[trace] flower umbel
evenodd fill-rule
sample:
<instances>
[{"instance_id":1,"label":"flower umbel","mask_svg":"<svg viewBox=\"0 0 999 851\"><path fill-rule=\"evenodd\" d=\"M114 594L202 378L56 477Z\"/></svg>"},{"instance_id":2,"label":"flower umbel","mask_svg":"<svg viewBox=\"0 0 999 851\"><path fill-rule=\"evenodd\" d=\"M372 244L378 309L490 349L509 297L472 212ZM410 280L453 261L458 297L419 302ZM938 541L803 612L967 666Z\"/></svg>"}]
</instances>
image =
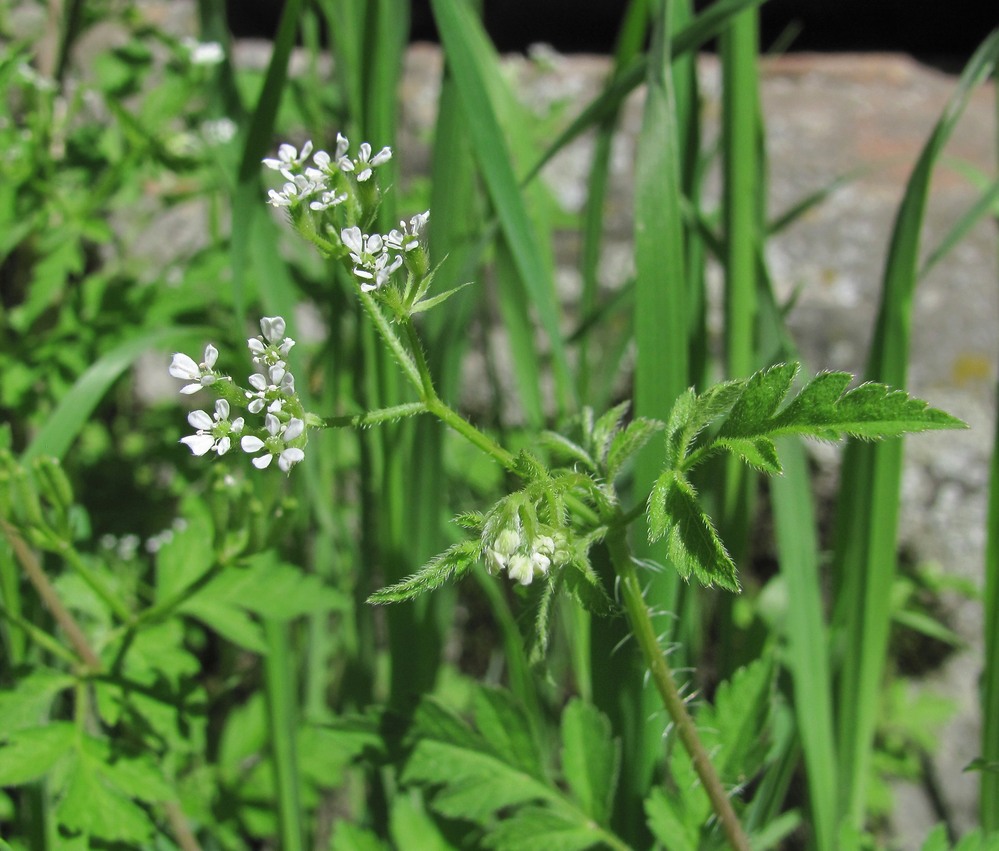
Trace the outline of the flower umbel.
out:
<instances>
[{"instance_id":1,"label":"flower umbel","mask_svg":"<svg viewBox=\"0 0 999 851\"><path fill-rule=\"evenodd\" d=\"M214 383L223 398L216 400L214 416L203 410L192 411L187 418L195 433L180 440L198 457L213 451L220 456L227 453L235 439L240 438L241 447L250 454L264 452L253 459L254 466L264 470L277 456L279 469L287 472L304 458L304 448L307 443L306 421L315 424L321 421L306 412L295 390L295 379L287 367L287 358L296 341L286 335L286 322L281 316L262 317L260 324L261 334L248 339L247 344L257 371L248 378L249 390L235 385L230 378L216 371L215 366L219 352L212 344L207 347L201 364L181 353L174 354L169 369L171 376L190 382L182 388L181 393L190 394ZM244 406L249 415L263 415L263 425L250 429L242 416L230 420L231 405Z\"/></svg>"}]
</instances>

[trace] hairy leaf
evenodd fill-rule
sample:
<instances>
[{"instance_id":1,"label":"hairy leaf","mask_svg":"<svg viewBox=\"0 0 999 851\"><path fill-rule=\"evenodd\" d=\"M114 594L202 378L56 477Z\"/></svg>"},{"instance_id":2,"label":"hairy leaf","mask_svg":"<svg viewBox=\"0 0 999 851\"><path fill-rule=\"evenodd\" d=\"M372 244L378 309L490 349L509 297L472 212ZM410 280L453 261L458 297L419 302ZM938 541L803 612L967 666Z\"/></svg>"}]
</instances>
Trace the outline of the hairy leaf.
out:
<instances>
[{"instance_id":1,"label":"hairy leaf","mask_svg":"<svg viewBox=\"0 0 999 851\"><path fill-rule=\"evenodd\" d=\"M669 559L685 579L693 575L705 585L716 584L735 593L739 591L736 568L719 537L711 520L699 504L693 486L679 473L667 471L659 477L650 496L648 511L649 537L652 542L665 536Z\"/></svg>"},{"instance_id":2,"label":"hairy leaf","mask_svg":"<svg viewBox=\"0 0 999 851\"><path fill-rule=\"evenodd\" d=\"M367 601L372 604L383 604L401 602L418 596L459 578L471 570L481 553L481 540L459 542L435 557L418 572L395 584L382 589L370 595Z\"/></svg>"},{"instance_id":3,"label":"hairy leaf","mask_svg":"<svg viewBox=\"0 0 999 851\"><path fill-rule=\"evenodd\" d=\"M967 427L960 420L900 390L894 390L882 384L866 383L852 390L846 390L853 377L847 372L822 372L809 382L788 405L778 412L777 407L789 388L796 369L795 365L782 365L760 373L750 379L742 396L717 435L723 444L727 438L771 438L786 434L796 434L831 440L847 436L865 439L877 439L930 430Z\"/></svg>"},{"instance_id":4,"label":"hairy leaf","mask_svg":"<svg viewBox=\"0 0 999 851\"><path fill-rule=\"evenodd\" d=\"M623 430L618 432L614 435L607 452L605 464L607 479L612 481L626 462L636 453L643 448L654 435L666 426L663 422L649 418L636 418Z\"/></svg>"}]
</instances>

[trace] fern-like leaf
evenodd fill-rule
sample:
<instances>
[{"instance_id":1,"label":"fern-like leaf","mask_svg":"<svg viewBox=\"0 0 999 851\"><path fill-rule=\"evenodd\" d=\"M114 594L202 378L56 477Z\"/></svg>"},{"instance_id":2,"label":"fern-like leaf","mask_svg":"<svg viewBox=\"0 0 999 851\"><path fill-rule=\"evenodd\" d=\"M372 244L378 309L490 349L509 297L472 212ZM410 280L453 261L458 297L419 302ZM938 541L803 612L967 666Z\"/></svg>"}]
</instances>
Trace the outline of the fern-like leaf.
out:
<instances>
[{"instance_id":1,"label":"fern-like leaf","mask_svg":"<svg viewBox=\"0 0 999 851\"><path fill-rule=\"evenodd\" d=\"M418 572L395 584L382 589L369 596L367 602L371 604L386 604L406 601L458 579L470 570L481 554L481 542L476 540L458 542L444 552L436 556Z\"/></svg>"}]
</instances>

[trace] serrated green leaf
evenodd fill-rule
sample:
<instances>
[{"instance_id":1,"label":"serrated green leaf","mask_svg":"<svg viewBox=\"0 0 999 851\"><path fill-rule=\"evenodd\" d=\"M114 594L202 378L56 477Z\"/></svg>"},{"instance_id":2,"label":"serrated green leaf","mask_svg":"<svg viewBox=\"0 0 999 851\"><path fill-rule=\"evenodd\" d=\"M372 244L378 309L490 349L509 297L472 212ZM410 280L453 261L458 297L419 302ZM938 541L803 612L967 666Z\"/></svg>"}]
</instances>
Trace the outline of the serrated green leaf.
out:
<instances>
[{"instance_id":1,"label":"serrated green leaf","mask_svg":"<svg viewBox=\"0 0 999 851\"><path fill-rule=\"evenodd\" d=\"M71 722L54 722L45 726L18 730L8 737L7 743L0 750L0 787L21 785L42 777L63 757L73 749L79 731Z\"/></svg>"},{"instance_id":2,"label":"serrated green leaf","mask_svg":"<svg viewBox=\"0 0 999 851\"><path fill-rule=\"evenodd\" d=\"M557 800L557 795L552 789L529 774L510 765L504 760L488 751L468 749L456 744L424 739L417 743L403 773L403 781L425 784L438 788L432 799L432 807L444 816L471 820L481 824L488 822L492 815L499 810L537 800Z\"/></svg>"},{"instance_id":3,"label":"serrated green leaf","mask_svg":"<svg viewBox=\"0 0 999 851\"><path fill-rule=\"evenodd\" d=\"M788 364L778 364L756 373L746 380L741 395L732 408L719 433L719 437L748 437L767 433L759 428L760 424L769 421L787 395L799 368L797 364Z\"/></svg>"},{"instance_id":4,"label":"serrated green leaf","mask_svg":"<svg viewBox=\"0 0 999 851\"><path fill-rule=\"evenodd\" d=\"M561 721L563 774L569 787L582 809L599 824L607 826L617 780L620 762L620 748L613 739L609 721L597 708L579 699L573 699L564 710Z\"/></svg>"},{"instance_id":5,"label":"serrated green leaf","mask_svg":"<svg viewBox=\"0 0 999 851\"><path fill-rule=\"evenodd\" d=\"M480 733L497 754L501 754L514 767L522 770L539 780L545 780L539 757L539 746L532 736L529 722L523 708L508 691L484 687L477 690L475 696L475 722Z\"/></svg>"},{"instance_id":6,"label":"serrated green leaf","mask_svg":"<svg viewBox=\"0 0 999 851\"><path fill-rule=\"evenodd\" d=\"M782 470L774 441L767 437L749 438L730 438L717 440L715 445L725 448L739 456L744 462L763 473L770 475L779 475Z\"/></svg>"},{"instance_id":7,"label":"serrated green leaf","mask_svg":"<svg viewBox=\"0 0 999 851\"><path fill-rule=\"evenodd\" d=\"M147 803L157 803L174 800L176 796L173 790L163 777L161 769L150 759L119 759L113 762L104 761L101 766L101 773L118 791L130 798ZM106 746L103 750L106 758Z\"/></svg>"},{"instance_id":8,"label":"serrated green leaf","mask_svg":"<svg viewBox=\"0 0 999 851\"><path fill-rule=\"evenodd\" d=\"M602 832L593 825L554 810L527 805L511 816L502 820L490 830L485 840L485 845L498 851L580 851L599 845L606 847Z\"/></svg>"},{"instance_id":9,"label":"serrated green leaf","mask_svg":"<svg viewBox=\"0 0 999 851\"><path fill-rule=\"evenodd\" d=\"M823 372L811 380L786 407L777 412L780 401L789 389L796 365L780 365L750 377L742 395L718 433L719 445L725 445L733 438L749 439L794 434L832 440L847 436L865 439L878 439L927 430L967 427L960 420L940 410L929 407L926 402L909 396L905 391L891 389L882 384L866 383L850 391L846 390L852 378L847 372Z\"/></svg>"},{"instance_id":10,"label":"serrated green leaf","mask_svg":"<svg viewBox=\"0 0 999 851\"><path fill-rule=\"evenodd\" d=\"M385 604L405 601L437 588L449 582L460 578L471 569L479 558L481 553L481 541L475 540L459 542L435 557L418 572L395 584L382 589L369 596L367 602L373 604Z\"/></svg>"},{"instance_id":11,"label":"serrated green leaf","mask_svg":"<svg viewBox=\"0 0 999 851\"><path fill-rule=\"evenodd\" d=\"M107 783L101 775L99 764L81 754L69 771L64 794L56 807L57 819L72 832L81 832L90 836L114 842L121 842L137 846L149 840L154 830L154 823L144 810L125 795Z\"/></svg>"},{"instance_id":12,"label":"serrated green leaf","mask_svg":"<svg viewBox=\"0 0 999 851\"><path fill-rule=\"evenodd\" d=\"M561 576L570 594L590 613L603 617L608 615L615 609L613 601L608 595L600 578L590 563L583 546L579 546L567 565L567 570L562 571Z\"/></svg>"},{"instance_id":13,"label":"serrated green leaf","mask_svg":"<svg viewBox=\"0 0 999 851\"><path fill-rule=\"evenodd\" d=\"M665 428L665 422L645 417L635 419L623 430L616 433L611 441L606 457L605 465L607 478L612 481L617 475L624 464L636 453L643 448L654 435Z\"/></svg>"},{"instance_id":14,"label":"serrated green leaf","mask_svg":"<svg viewBox=\"0 0 999 851\"><path fill-rule=\"evenodd\" d=\"M773 668L769 657L763 657L734 672L730 678L720 684L716 692L713 706L707 703L697 717L699 727L710 732L710 737L717 742L717 748L705 744L713 755L713 761L723 781L742 784L757 774L769 747L768 731L770 714L774 705L773 684Z\"/></svg>"},{"instance_id":15,"label":"serrated green leaf","mask_svg":"<svg viewBox=\"0 0 999 851\"><path fill-rule=\"evenodd\" d=\"M426 699L420 704L409 739L413 744L412 753L403 771L403 781L427 785L437 790L432 799L433 809L448 817L469 819L483 825L498 810L533 801L545 801L558 805L563 800L557 791L528 772L511 764L504 753L498 753L492 744L449 709L431 699Z\"/></svg>"},{"instance_id":16,"label":"serrated green leaf","mask_svg":"<svg viewBox=\"0 0 999 851\"><path fill-rule=\"evenodd\" d=\"M653 489L649 505L649 537L653 541L665 536L669 559L685 579L693 575L702 583L709 586L715 584L734 592L739 592L736 568L719 537L710 519L699 504L693 487L681 474L668 471L659 477Z\"/></svg>"},{"instance_id":17,"label":"serrated green leaf","mask_svg":"<svg viewBox=\"0 0 999 851\"><path fill-rule=\"evenodd\" d=\"M645 809L648 826L656 838L671 851L697 851L699 846L698 835L699 825L688 824L681 816L676 803L672 800L658 787L654 787L645 802Z\"/></svg>"},{"instance_id":18,"label":"serrated green leaf","mask_svg":"<svg viewBox=\"0 0 999 851\"><path fill-rule=\"evenodd\" d=\"M39 725L47 720L51 703L58 693L73 686L76 681L72 676L45 668L37 668L18 682L14 688L0 692L0 739L6 738L13 731Z\"/></svg>"}]
</instances>

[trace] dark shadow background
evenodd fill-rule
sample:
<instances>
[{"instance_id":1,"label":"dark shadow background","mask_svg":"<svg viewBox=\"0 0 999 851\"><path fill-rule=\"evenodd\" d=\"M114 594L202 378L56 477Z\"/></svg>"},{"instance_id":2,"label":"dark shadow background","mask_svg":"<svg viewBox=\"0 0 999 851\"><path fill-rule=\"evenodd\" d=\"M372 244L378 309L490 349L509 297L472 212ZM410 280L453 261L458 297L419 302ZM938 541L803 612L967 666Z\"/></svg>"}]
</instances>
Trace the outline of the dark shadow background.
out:
<instances>
[{"instance_id":1,"label":"dark shadow background","mask_svg":"<svg viewBox=\"0 0 999 851\"><path fill-rule=\"evenodd\" d=\"M903 52L938 65L961 65L991 30L999 25L999 0L774 0L770 0L761 7L761 46L767 51L777 44L785 51L880 51ZM564 53L610 53L625 2L621 0L484 0L486 26L500 52L522 51L530 44L544 41ZM283 0L226 0L233 35L267 37L274 33ZM414 0L412 8L412 40L437 40L427 0ZM696 0L698 9L710 4L705 0Z\"/></svg>"}]
</instances>

